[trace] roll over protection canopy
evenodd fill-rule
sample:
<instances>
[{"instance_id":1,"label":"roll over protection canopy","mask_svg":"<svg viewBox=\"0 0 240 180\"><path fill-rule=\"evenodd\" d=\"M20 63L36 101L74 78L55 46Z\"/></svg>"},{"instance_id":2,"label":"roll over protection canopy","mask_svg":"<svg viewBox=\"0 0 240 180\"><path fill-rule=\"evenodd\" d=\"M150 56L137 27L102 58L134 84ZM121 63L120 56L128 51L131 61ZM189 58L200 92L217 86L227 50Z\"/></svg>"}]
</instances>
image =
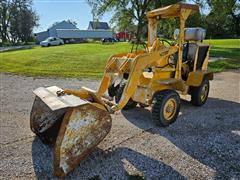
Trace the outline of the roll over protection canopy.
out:
<instances>
[{"instance_id":1,"label":"roll over protection canopy","mask_svg":"<svg viewBox=\"0 0 240 180\"><path fill-rule=\"evenodd\" d=\"M192 13L198 12L199 10L199 9L198 5L189 4L183 3L176 3L176 4L168 6L161 8L156 9L148 12L147 15L148 18L153 18L157 16L160 16L160 18L167 18L176 17L180 17L181 13L181 9L188 9L192 10Z\"/></svg>"}]
</instances>

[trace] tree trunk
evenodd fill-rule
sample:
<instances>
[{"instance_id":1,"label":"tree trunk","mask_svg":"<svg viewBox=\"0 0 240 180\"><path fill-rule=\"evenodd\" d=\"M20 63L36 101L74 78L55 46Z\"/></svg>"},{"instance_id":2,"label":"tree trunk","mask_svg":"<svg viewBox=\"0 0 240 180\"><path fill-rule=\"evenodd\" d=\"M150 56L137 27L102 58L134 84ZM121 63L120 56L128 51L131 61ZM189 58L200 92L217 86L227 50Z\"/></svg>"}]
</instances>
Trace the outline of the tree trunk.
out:
<instances>
[{"instance_id":1,"label":"tree trunk","mask_svg":"<svg viewBox=\"0 0 240 180\"><path fill-rule=\"evenodd\" d=\"M7 30L6 17L4 14L2 17L2 22L1 23L2 27L1 32L2 41L5 42L7 41Z\"/></svg>"},{"instance_id":2,"label":"tree trunk","mask_svg":"<svg viewBox=\"0 0 240 180\"><path fill-rule=\"evenodd\" d=\"M140 42L141 41L142 31L142 20L139 20L138 23L137 30L136 39L137 37L137 42Z\"/></svg>"}]
</instances>

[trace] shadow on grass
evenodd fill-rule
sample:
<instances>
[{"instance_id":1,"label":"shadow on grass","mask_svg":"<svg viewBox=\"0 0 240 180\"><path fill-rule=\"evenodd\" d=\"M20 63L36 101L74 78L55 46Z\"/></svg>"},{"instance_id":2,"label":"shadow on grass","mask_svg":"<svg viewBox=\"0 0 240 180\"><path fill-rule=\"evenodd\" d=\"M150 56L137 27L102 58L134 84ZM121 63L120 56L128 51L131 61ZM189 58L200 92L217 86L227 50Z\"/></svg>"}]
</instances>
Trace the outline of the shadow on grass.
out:
<instances>
[{"instance_id":1,"label":"shadow on grass","mask_svg":"<svg viewBox=\"0 0 240 180\"><path fill-rule=\"evenodd\" d=\"M224 48L216 47L212 47L210 51L210 56L221 57L233 59L237 59L240 60L240 48Z\"/></svg>"},{"instance_id":2,"label":"shadow on grass","mask_svg":"<svg viewBox=\"0 0 240 180\"><path fill-rule=\"evenodd\" d=\"M220 72L230 69L236 69L240 68L240 60L237 60L228 59L224 60L220 60L212 62L209 63L209 70L213 72Z\"/></svg>"}]
</instances>

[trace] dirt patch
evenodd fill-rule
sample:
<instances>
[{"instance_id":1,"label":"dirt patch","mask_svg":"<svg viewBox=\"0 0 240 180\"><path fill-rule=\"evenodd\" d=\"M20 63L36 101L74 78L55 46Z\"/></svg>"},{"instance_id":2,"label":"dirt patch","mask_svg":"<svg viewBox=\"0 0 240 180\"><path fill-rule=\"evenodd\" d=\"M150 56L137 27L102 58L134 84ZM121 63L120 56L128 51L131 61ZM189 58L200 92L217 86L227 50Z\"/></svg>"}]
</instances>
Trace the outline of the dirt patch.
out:
<instances>
[{"instance_id":1,"label":"dirt patch","mask_svg":"<svg viewBox=\"0 0 240 180\"><path fill-rule=\"evenodd\" d=\"M105 179L127 179L130 177L145 177L148 179L157 179L161 178L172 179L185 179L189 178L194 179L211 179L218 178L227 179L231 178L240 179L240 173L240 93L240 70L236 71L215 74L215 79L211 83L210 97L206 104L202 107L195 107L188 103L189 97L183 97L180 116L176 122L169 127L165 128L159 128L152 122L151 118L150 109L137 108L130 111L121 111L113 115L113 124L111 132L107 137L89 157L84 161L71 173L67 177L67 179L86 179L94 177ZM49 86L56 85L62 88L72 88L76 89L85 86L96 90L100 82L74 79L35 79L30 77L26 77L4 74L0 74L1 78L0 91L0 178L8 179L19 178L30 178L39 179L53 178L52 163L52 150L47 146L43 145L35 135L30 131L29 124L29 115L34 97L32 90L41 86Z\"/></svg>"}]
</instances>

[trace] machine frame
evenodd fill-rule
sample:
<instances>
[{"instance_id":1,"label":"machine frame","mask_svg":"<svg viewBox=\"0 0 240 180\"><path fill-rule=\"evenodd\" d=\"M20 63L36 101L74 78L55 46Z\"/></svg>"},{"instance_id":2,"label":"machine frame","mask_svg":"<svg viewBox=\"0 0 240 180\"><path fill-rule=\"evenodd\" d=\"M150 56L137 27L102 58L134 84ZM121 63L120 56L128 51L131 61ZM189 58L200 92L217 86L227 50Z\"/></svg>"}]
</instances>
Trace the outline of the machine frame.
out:
<instances>
[{"instance_id":1,"label":"machine frame","mask_svg":"<svg viewBox=\"0 0 240 180\"><path fill-rule=\"evenodd\" d=\"M30 118L30 126L32 131L41 139L43 143L54 144L54 172L56 176L63 177L72 170L85 158L90 154L93 150L106 136L110 132L112 121L110 114L122 109L127 109L135 107L138 103L141 107L151 106L152 118L158 125L167 126L174 122L177 119L180 108L180 100L179 93L191 95L193 104L200 106L206 102L209 90L209 80L213 80L213 74L207 70L209 53L209 45L203 44L201 41L193 42L196 47L196 52L190 61L183 58L185 29L185 22L190 14L198 11L198 6L187 4L179 3L154 10L147 13L148 21L148 43L146 49L128 53L115 54L108 59L99 89L96 91L83 87L78 90L67 89L63 89L53 86L46 88L41 87L33 91L36 97L32 107ZM180 30L178 42L165 46L157 37L157 20L164 18L180 18ZM111 101L115 98L115 102Z\"/></svg>"}]
</instances>

